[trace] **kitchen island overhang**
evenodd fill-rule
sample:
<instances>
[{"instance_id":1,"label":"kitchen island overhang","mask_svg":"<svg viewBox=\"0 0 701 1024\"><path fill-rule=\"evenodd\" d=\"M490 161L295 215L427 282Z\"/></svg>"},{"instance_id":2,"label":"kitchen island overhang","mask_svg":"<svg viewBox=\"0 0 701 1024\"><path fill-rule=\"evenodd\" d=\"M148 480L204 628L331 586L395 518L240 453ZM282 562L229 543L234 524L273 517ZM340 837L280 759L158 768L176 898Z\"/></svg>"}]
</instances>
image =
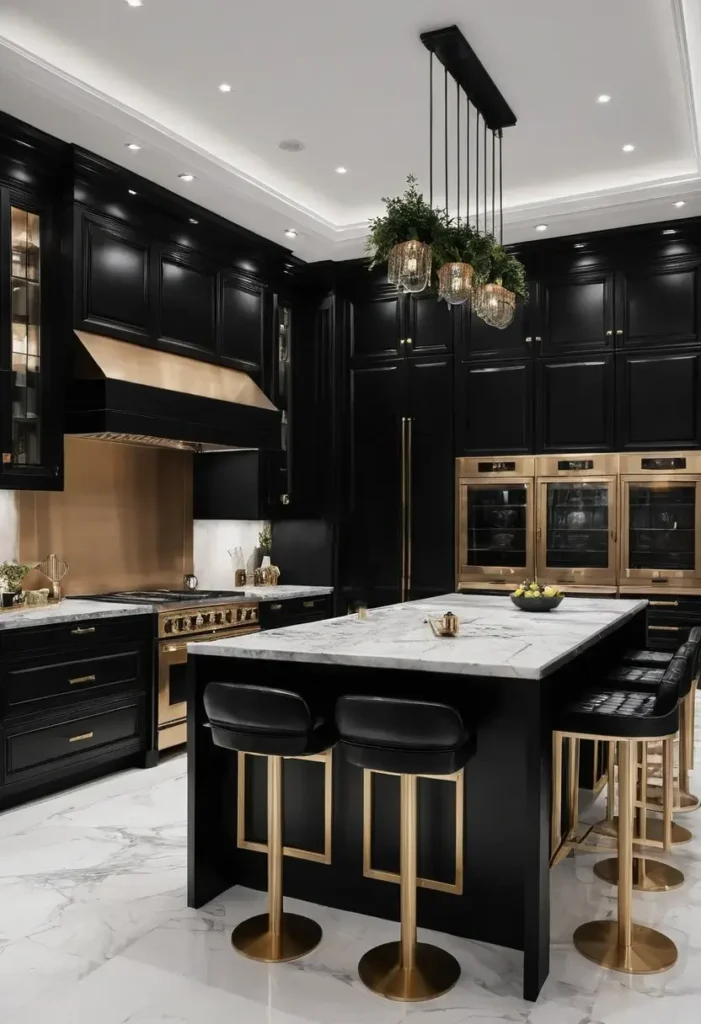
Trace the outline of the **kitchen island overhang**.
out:
<instances>
[{"instance_id":1,"label":"kitchen island overhang","mask_svg":"<svg viewBox=\"0 0 701 1024\"><path fill-rule=\"evenodd\" d=\"M287 688L323 697L329 716L339 693L393 693L453 703L476 732L476 756L456 778L419 779L419 925L524 951L524 995L534 1000L549 970L550 763L552 710L597 676L628 646L644 646L646 601L567 599L558 611L543 616L519 612L508 599L449 594L444 598L376 609L364 620L349 617L190 647L188 904L198 907L235 883L266 889L265 759L214 748L201 701L205 685L215 679ZM285 761L285 893L310 901L395 920L398 916L399 778L354 768L336 749L324 762ZM461 637L438 640L424 619L451 609L461 618Z\"/></svg>"}]
</instances>

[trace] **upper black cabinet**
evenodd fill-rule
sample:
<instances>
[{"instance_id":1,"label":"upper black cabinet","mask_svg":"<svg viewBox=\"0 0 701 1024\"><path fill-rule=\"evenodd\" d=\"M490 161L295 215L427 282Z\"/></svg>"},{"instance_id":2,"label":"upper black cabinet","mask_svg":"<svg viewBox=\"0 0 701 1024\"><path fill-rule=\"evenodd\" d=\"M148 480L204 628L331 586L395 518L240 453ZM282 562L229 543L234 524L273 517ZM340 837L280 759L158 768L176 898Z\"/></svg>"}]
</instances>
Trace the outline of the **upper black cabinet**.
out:
<instances>
[{"instance_id":1,"label":"upper black cabinet","mask_svg":"<svg viewBox=\"0 0 701 1024\"><path fill-rule=\"evenodd\" d=\"M262 283L246 279L236 274L223 274L221 281L221 305L219 347L221 355L236 362L248 369L260 371L262 360L264 322L264 303L265 289Z\"/></svg>"},{"instance_id":2,"label":"upper black cabinet","mask_svg":"<svg viewBox=\"0 0 701 1024\"><path fill-rule=\"evenodd\" d=\"M536 380L537 410L536 450L543 453L608 451L614 449L614 355L606 353L599 356L538 359Z\"/></svg>"},{"instance_id":3,"label":"upper black cabinet","mask_svg":"<svg viewBox=\"0 0 701 1024\"><path fill-rule=\"evenodd\" d=\"M78 211L75 222L76 252L76 314L79 326L87 330L106 330L126 340L140 341L152 333L151 300L151 262L149 241L125 226L116 225L104 219Z\"/></svg>"},{"instance_id":4,"label":"upper black cabinet","mask_svg":"<svg viewBox=\"0 0 701 1024\"><path fill-rule=\"evenodd\" d=\"M160 258L159 337L190 347L211 352L215 350L216 284L216 271L205 262L194 257L164 253Z\"/></svg>"},{"instance_id":5,"label":"upper black cabinet","mask_svg":"<svg viewBox=\"0 0 701 1024\"><path fill-rule=\"evenodd\" d=\"M612 348L614 344L613 304L614 290L614 275L608 272L596 273L589 272L560 278L548 278L541 285L539 292L539 310L540 326L536 332L538 336L535 340L538 352L544 354L563 354Z\"/></svg>"},{"instance_id":6,"label":"upper black cabinet","mask_svg":"<svg viewBox=\"0 0 701 1024\"><path fill-rule=\"evenodd\" d=\"M701 274L697 265L670 267L662 265L619 273L616 282L616 340L618 347L630 348L657 347L668 345L697 344L699 340L699 293L701 285Z\"/></svg>"},{"instance_id":7,"label":"upper black cabinet","mask_svg":"<svg viewBox=\"0 0 701 1024\"><path fill-rule=\"evenodd\" d=\"M617 356L617 446L622 450L695 448L701 446L701 428L699 402L699 376L701 356L698 352L676 352L658 351L642 354L622 353Z\"/></svg>"},{"instance_id":8,"label":"upper black cabinet","mask_svg":"<svg viewBox=\"0 0 701 1024\"><path fill-rule=\"evenodd\" d=\"M442 300L438 301L437 295L432 292L425 292L404 296L406 312L406 336L404 340L405 356L417 355L446 354L452 351L457 312Z\"/></svg>"},{"instance_id":9,"label":"upper black cabinet","mask_svg":"<svg viewBox=\"0 0 701 1024\"><path fill-rule=\"evenodd\" d=\"M538 288L534 282L529 282L529 297L528 302L518 299L513 322L507 328L497 329L488 325L475 314L471 308L461 307L452 314L459 318L463 329L461 348L462 358L470 360L516 359L529 358L533 352L533 338L536 333L534 322L538 299Z\"/></svg>"},{"instance_id":10,"label":"upper black cabinet","mask_svg":"<svg viewBox=\"0 0 701 1024\"><path fill-rule=\"evenodd\" d=\"M505 454L528 453L533 451L533 360L529 358L518 362L499 364L460 363L456 367L456 425L458 455L483 454Z\"/></svg>"},{"instance_id":11,"label":"upper black cabinet","mask_svg":"<svg viewBox=\"0 0 701 1024\"><path fill-rule=\"evenodd\" d=\"M365 291L353 295L349 298L351 357L355 360L385 359L416 355L446 354L452 351L456 314L431 291L415 295L401 294L384 287L373 293Z\"/></svg>"}]
</instances>

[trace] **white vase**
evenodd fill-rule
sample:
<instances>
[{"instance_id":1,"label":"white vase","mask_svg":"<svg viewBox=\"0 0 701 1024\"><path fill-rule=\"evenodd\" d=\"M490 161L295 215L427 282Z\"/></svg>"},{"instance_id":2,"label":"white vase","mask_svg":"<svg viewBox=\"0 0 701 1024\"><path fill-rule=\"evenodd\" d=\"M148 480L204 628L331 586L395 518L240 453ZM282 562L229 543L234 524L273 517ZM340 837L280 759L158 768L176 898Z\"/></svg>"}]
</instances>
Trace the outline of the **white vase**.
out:
<instances>
[{"instance_id":1,"label":"white vase","mask_svg":"<svg viewBox=\"0 0 701 1024\"><path fill-rule=\"evenodd\" d=\"M271 564L271 559L269 555L266 555L262 557L261 568L269 568Z\"/></svg>"}]
</instances>

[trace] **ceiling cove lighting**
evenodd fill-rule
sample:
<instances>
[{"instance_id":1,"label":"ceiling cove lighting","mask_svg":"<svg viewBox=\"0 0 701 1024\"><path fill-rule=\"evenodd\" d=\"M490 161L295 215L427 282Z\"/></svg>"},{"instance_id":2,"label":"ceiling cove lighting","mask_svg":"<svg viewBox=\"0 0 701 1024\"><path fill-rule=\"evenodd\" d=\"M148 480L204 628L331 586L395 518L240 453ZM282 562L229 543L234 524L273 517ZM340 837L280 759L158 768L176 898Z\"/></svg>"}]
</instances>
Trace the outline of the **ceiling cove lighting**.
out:
<instances>
[{"instance_id":1,"label":"ceiling cove lighting","mask_svg":"<svg viewBox=\"0 0 701 1024\"><path fill-rule=\"evenodd\" d=\"M625 153L629 153L634 151L636 147L632 144L626 144L622 146L622 151Z\"/></svg>"},{"instance_id":2,"label":"ceiling cove lighting","mask_svg":"<svg viewBox=\"0 0 701 1024\"><path fill-rule=\"evenodd\" d=\"M193 181L195 176L190 173L184 173L177 175L181 180L189 183Z\"/></svg>"},{"instance_id":3,"label":"ceiling cove lighting","mask_svg":"<svg viewBox=\"0 0 701 1024\"><path fill-rule=\"evenodd\" d=\"M684 200L680 200L673 203L676 208L681 208L685 206L685 202Z\"/></svg>"},{"instance_id":4,"label":"ceiling cove lighting","mask_svg":"<svg viewBox=\"0 0 701 1024\"><path fill-rule=\"evenodd\" d=\"M606 104L610 102L611 96L607 94L600 94L597 98L597 102L600 104Z\"/></svg>"},{"instance_id":5,"label":"ceiling cove lighting","mask_svg":"<svg viewBox=\"0 0 701 1024\"><path fill-rule=\"evenodd\" d=\"M142 147L138 144L134 142L131 142L124 145L131 151L140 151Z\"/></svg>"},{"instance_id":6,"label":"ceiling cove lighting","mask_svg":"<svg viewBox=\"0 0 701 1024\"><path fill-rule=\"evenodd\" d=\"M218 86L219 91L223 93L227 93L231 92L231 84L224 82Z\"/></svg>"},{"instance_id":7,"label":"ceiling cove lighting","mask_svg":"<svg viewBox=\"0 0 701 1024\"><path fill-rule=\"evenodd\" d=\"M286 237L291 238L295 238L298 236L298 232L296 230L292 229L286 229L284 233Z\"/></svg>"},{"instance_id":8,"label":"ceiling cove lighting","mask_svg":"<svg viewBox=\"0 0 701 1024\"><path fill-rule=\"evenodd\" d=\"M538 232L544 232L548 229L546 224L539 224L535 226L535 230Z\"/></svg>"}]
</instances>

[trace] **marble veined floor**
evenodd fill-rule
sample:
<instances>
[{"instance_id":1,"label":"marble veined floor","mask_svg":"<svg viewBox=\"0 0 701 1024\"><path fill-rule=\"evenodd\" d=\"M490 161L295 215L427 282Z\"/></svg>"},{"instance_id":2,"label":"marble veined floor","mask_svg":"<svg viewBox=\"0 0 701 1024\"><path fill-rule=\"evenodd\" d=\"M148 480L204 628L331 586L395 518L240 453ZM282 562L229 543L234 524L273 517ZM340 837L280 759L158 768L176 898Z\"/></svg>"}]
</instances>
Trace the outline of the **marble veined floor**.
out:
<instances>
[{"instance_id":1,"label":"marble veined floor","mask_svg":"<svg viewBox=\"0 0 701 1024\"><path fill-rule=\"evenodd\" d=\"M551 972L537 1005L521 1000L521 954L439 934L434 937L460 960L464 974L455 990L438 1000L409 1007L381 1000L366 991L356 977L355 964L368 947L397 937L396 924L290 901L287 906L314 915L324 927L324 943L305 960L269 968L237 957L230 948L229 933L238 920L264 909L265 895L236 888L198 912L185 908L186 760L180 755L151 770L124 773L0 815L0 1018L3 1024L344 1024L495 1024L500 1021L533 1024L697 1024L701 1018L701 810L679 819L696 833L694 841L676 850L671 860L686 873L686 885L675 893L635 896L635 919L662 928L679 946L679 964L663 975L633 978L598 969L575 953L569 938L578 923L615 912L614 891L593 877L591 855L567 860L552 872L553 936Z\"/></svg>"}]
</instances>

